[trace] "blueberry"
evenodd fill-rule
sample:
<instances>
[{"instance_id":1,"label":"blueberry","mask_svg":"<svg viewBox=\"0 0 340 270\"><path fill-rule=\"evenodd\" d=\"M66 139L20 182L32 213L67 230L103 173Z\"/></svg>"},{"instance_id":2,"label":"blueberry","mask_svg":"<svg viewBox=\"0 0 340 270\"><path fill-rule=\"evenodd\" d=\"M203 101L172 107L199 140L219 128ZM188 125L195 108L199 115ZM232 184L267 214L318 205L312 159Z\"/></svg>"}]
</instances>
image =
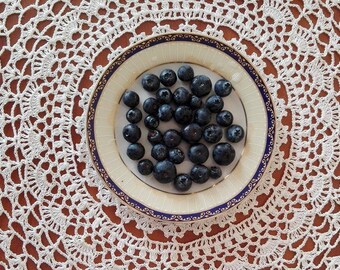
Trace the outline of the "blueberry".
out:
<instances>
[{"instance_id":1,"label":"blueberry","mask_svg":"<svg viewBox=\"0 0 340 270\"><path fill-rule=\"evenodd\" d=\"M191 180L189 175L187 174L181 174L177 175L174 181L175 188L179 191L185 192L183 191L188 191L192 185L192 180Z\"/></svg>"},{"instance_id":2,"label":"blueberry","mask_svg":"<svg viewBox=\"0 0 340 270\"><path fill-rule=\"evenodd\" d=\"M192 95L191 98L190 103L190 107L193 109L197 109L201 107L202 105L202 99L194 95Z\"/></svg>"},{"instance_id":3,"label":"blueberry","mask_svg":"<svg viewBox=\"0 0 340 270\"><path fill-rule=\"evenodd\" d=\"M232 125L227 129L226 134L227 139L231 142L236 143L242 140L243 139L245 134L243 128L241 126L237 125Z\"/></svg>"},{"instance_id":4,"label":"blueberry","mask_svg":"<svg viewBox=\"0 0 340 270\"><path fill-rule=\"evenodd\" d=\"M224 103L223 99L219 96L215 95L211 95L206 101L206 106L212 113L216 113L220 112L223 108L224 107Z\"/></svg>"},{"instance_id":5,"label":"blueberry","mask_svg":"<svg viewBox=\"0 0 340 270\"><path fill-rule=\"evenodd\" d=\"M151 92L155 91L159 88L160 84L160 80L159 79L156 75L152 74L145 74L142 79L142 85L145 90Z\"/></svg>"},{"instance_id":6,"label":"blueberry","mask_svg":"<svg viewBox=\"0 0 340 270\"><path fill-rule=\"evenodd\" d=\"M156 144L161 143L163 139L163 135L162 134L159 130L155 129L153 130L149 130L147 137L148 141L152 144Z\"/></svg>"},{"instance_id":7,"label":"blueberry","mask_svg":"<svg viewBox=\"0 0 340 270\"><path fill-rule=\"evenodd\" d=\"M123 96L123 103L128 106L132 108L136 107L139 103L139 97L137 93L133 91L126 91Z\"/></svg>"},{"instance_id":8,"label":"blueberry","mask_svg":"<svg viewBox=\"0 0 340 270\"><path fill-rule=\"evenodd\" d=\"M206 108L200 108L195 112L194 121L196 123L201 126L207 125L211 120L211 111Z\"/></svg>"},{"instance_id":9,"label":"blueberry","mask_svg":"<svg viewBox=\"0 0 340 270\"><path fill-rule=\"evenodd\" d=\"M173 70L169 69L164 69L160 74L159 78L161 82L164 86L171 86L175 84L177 80L177 78L176 74Z\"/></svg>"},{"instance_id":10,"label":"blueberry","mask_svg":"<svg viewBox=\"0 0 340 270\"><path fill-rule=\"evenodd\" d=\"M195 143L199 141L201 139L202 135L202 129L199 125L195 123L191 123L183 128L181 134L182 132L182 138L187 142L191 144L191 143Z\"/></svg>"},{"instance_id":11,"label":"blueberry","mask_svg":"<svg viewBox=\"0 0 340 270\"><path fill-rule=\"evenodd\" d=\"M222 97L226 97L227 96L231 93L232 89L232 85L231 85L230 81L229 81L225 79L221 79L217 81L214 86L214 90L216 94L217 95Z\"/></svg>"},{"instance_id":12,"label":"blueberry","mask_svg":"<svg viewBox=\"0 0 340 270\"><path fill-rule=\"evenodd\" d=\"M231 112L226 110L224 110L220 112L216 115L216 122L220 125L224 127L230 126L232 124L233 120L233 116Z\"/></svg>"},{"instance_id":13,"label":"blueberry","mask_svg":"<svg viewBox=\"0 0 340 270\"><path fill-rule=\"evenodd\" d=\"M152 161L151 161L148 159L143 159L138 162L137 168L140 174L144 175L148 175L152 173L153 169L153 165Z\"/></svg>"},{"instance_id":14,"label":"blueberry","mask_svg":"<svg viewBox=\"0 0 340 270\"><path fill-rule=\"evenodd\" d=\"M235 156L235 151L233 147L228 143L220 143L216 145L213 150L213 158L216 163L220 165L229 165L234 160Z\"/></svg>"},{"instance_id":15,"label":"blueberry","mask_svg":"<svg viewBox=\"0 0 340 270\"><path fill-rule=\"evenodd\" d=\"M168 121L172 118L173 114L173 110L171 106L168 104L164 104L160 106L158 110L158 116L159 120L164 121Z\"/></svg>"},{"instance_id":16,"label":"blueberry","mask_svg":"<svg viewBox=\"0 0 340 270\"><path fill-rule=\"evenodd\" d=\"M223 135L221 127L215 124L210 124L204 128L203 134L203 138L204 138L206 142L211 143L216 143L220 141Z\"/></svg>"},{"instance_id":17,"label":"blueberry","mask_svg":"<svg viewBox=\"0 0 340 270\"><path fill-rule=\"evenodd\" d=\"M138 143L132 143L134 144L130 144L127 148L127 152L126 152L128 157L133 160L137 160L141 159L144 155L145 154L145 150L142 144Z\"/></svg>"},{"instance_id":18,"label":"blueberry","mask_svg":"<svg viewBox=\"0 0 340 270\"><path fill-rule=\"evenodd\" d=\"M179 79L183 81L191 81L193 79L194 75L194 71L192 67L188 65L183 65L178 69L177 74Z\"/></svg>"},{"instance_id":19,"label":"blueberry","mask_svg":"<svg viewBox=\"0 0 340 270\"><path fill-rule=\"evenodd\" d=\"M183 87L180 87L176 89L173 95L173 99L176 104L179 105L185 105L190 103L191 98L191 94L188 90Z\"/></svg>"},{"instance_id":20,"label":"blueberry","mask_svg":"<svg viewBox=\"0 0 340 270\"><path fill-rule=\"evenodd\" d=\"M210 169L210 177L214 179L217 179L221 177L222 175L222 171L220 167L216 166L212 166Z\"/></svg>"},{"instance_id":21,"label":"blueberry","mask_svg":"<svg viewBox=\"0 0 340 270\"><path fill-rule=\"evenodd\" d=\"M160 104L159 103L155 98L150 97L145 100L143 104L143 108L145 112L151 115L157 115Z\"/></svg>"},{"instance_id":22,"label":"blueberry","mask_svg":"<svg viewBox=\"0 0 340 270\"><path fill-rule=\"evenodd\" d=\"M163 144L157 144L153 146L151 152L151 156L155 159L159 161L164 160L166 159L168 155L168 151L167 147Z\"/></svg>"},{"instance_id":23,"label":"blueberry","mask_svg":"<svg viewBox=\"0 0 340 270\"><path fill-rule=\"evenodd\" d=\"M133 124L129 124L125 126L124 127L122 133L125 140L131 143L135 143L140 139L141 135L141 131L140 129L137 125Z\"/></svg>"},{"instance_id":24,"label":"blueberry","mask_svg":"<svg viewBox=\"0 0 340 270\"><path fill-rule=\"evenodd\" d=\"M178 148L174 148L170 149L168 153L168 157L170 161L176 164L179 164L183 162L185 158L185 156L182 150Z\"/></svg>"},{"instance_id":25,"label":"blueberry","mask_svg":"<svg viewBox=\"0 0 340 270\"><path fill-rule=\"evenodd\" d=\"M173 96L172 92L167 88L160 88L156 93L156 99L162 104L167 104L171 103Z\"/></svg>"},{"instance_id":26,"label":"blueberry","mask_svg":"<svg viewBox=\"0 0 340 270\"><path fill-rule=\"evenodd\" d=\"M208 159L209 155L209 151L207 147L203 144L198 143L191 146L188 151L188 157L193 163L197 164L201 164L205 162Z\"/></svg>"},{"instance_id":27,"label":"blueberry","mask_svg":"<svg viewBox=\"0 0 340 270\"><path fill-rule=\"evenodd\" d=\"M176 122L183 125L187 124L191 122L193 118L193 112L191 108L187 106L178 106L175 111L174 116Z\"/></svg>"},{"instance_id":28,"label":"blueberry","mask_svg":"<svg viewBox=\"0 0 340 270\"><path fill-rule=\"evenodd\" d=\"M193 94L199 97L201 97L205 96L209 94L212 88L212 83L208 76L202 75L198 75L200 76L195 76L191 82L191 90Z\"/></svg>"},{"instance_id":29,"label":"blueberry","mask_svg":"<svg viewBox=\"0 0 340 270\"><path fill-rule=\"evenodd\" d=\"M181 141L181 137L180 133L176 130L172 129L169 129L164 133L163 138L164 144L170 148L171 148L175 147L179 145Z\"/></svg>"},{"instance_id":30,"label":"blueberry","mask_svg":"<svg viewBox=\"0 0 340 270\"><path fill-rule=\"evenodd\" d=\"M142 112L137 108L131 108L131 109L127 111L126 116L126 118L129 122L134 124L139 122L140 120L141 122L142 116Z\"/></svg>"},{"instance_id":31,"label":"blueberry","mask_svg":"<svg viewBox=\"0 0 340 270\"><path fill-rule=\"evenodd\" d=\"M209 170L206 166L202 165L194 165L190 173L190 177L193 182L201 184L206 182L209 178Z\"/></svg>"},{"instance_id":32,"label":"blueberry","mask_svg":"<svg viewBox=\"0 0 340 270\"><path fill-rule=\"evenodd\" d=\"M175 180L177 172L176 169L175 165L171 162L167 160L165 160L156 163L153 170L153 174L156 180L157 180L161 183L169 183Z\"/></svg>"},{"instance_id":33,"label":"blueberry","mask_svg":"<svg viewBox=\"0 0 340 270\"><path fill-rule=\"evenodd\" d=\"M149 129L156 129L158 127L159 123L159 122L158 118L152 115L147 115L149 116L145 117L144 121L144 125Z\"/></svg>"}]
</instances>

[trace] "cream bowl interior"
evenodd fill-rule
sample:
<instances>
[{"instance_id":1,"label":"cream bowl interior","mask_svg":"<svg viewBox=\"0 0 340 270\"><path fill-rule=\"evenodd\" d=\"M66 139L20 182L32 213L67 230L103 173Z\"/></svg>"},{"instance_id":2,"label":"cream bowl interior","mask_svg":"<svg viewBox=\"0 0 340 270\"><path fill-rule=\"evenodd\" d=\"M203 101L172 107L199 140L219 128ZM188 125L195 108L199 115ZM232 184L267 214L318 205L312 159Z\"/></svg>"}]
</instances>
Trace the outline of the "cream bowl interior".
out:
<instances>
[{"instance_id":1,"label":"cream bowl interior","mask_svg":"<svg viewBox=\"0 0 340 270\"><path fill-rule=\"evenodd\" d=\"M121 100L116 112L116 117L114 121L115 136L120 155L123 161L130 170L140 179L152 187L165 192L180 194L199 192L217 184L229 175L238 163L243 151L246 138L237 143L231 143L235 149L236 155L234 161L227 166L220 166L222 170L222 176L218 179L210 179L206 182L202 184L193 183L190 189L186 192L181 192L176 190L173 183L163 184L158 182L152 175L144 176L139 173L137 167L137 162L132 160L127 156L126 151L129 144L123 137L122 132L125 125L130 124L126 119L126 113L129 109ZM234 117L233 123L242 126L246 133L246 117L243 105L235 90L230 95L223 98L224 102L224 109L231 111ZM155 93L151 93L144 90L141 85L141 80L143 75L141 75L131 85L128 90L136 91L139 95L140 99L140 103L137 107L143 112L143 101L150 97L155 97ZM147 130L144 125L142 120L138 125L142 131L142 135L139 141L145 148L145 156L142 158L147 158L156 163L151 156L151 145L147 139ZM196 75L203 74L210 77L214 86L216 81L222 78L221 76L204 67L189 63L193 68ZM145 72L159 75L162 70L169 67L175 71L184 63L170 63L158 66ZM176 165L177 170L177 174L184 173L189 174L193 164L187 156L182 164ZM180 131L180 126L172 119L166 123L161 121L158 128L162 133L169 129L174 129ZM212 158L212 151L215 144L211 144L205 143L208 148L210 155L208 160L203 164L209 168L215 164ZM170 87L172 91L181 86L190 89L189 82L182 82L178 79L174 86ZM179 147L185 154L188 149L188 144L182 141ZM219 143L227 142L225 135L226 128L223 128L223 137ZM216 123L215 118L216 114L212 114L211 123ZM207 96L203 98L204 103ZM214 94L213 89L210 95ZM147 114L143 113L144 118ZM205 142L202 138L201 142Z\"/></svg>"}]
</instances>

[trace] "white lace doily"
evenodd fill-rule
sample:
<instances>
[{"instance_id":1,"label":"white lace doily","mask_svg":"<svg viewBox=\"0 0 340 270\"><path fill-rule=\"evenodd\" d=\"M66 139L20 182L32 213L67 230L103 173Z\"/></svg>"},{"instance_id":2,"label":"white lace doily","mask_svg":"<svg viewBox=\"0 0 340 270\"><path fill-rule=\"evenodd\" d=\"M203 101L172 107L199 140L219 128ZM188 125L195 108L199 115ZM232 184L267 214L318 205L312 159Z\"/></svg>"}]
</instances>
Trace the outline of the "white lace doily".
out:
<instances>
[{"instance_id":1,"label":"white lace doily","mask_svg":"<svg viewBox=\"0 0 340 270\"><path fill-rule=\"evenodd\" d=\"M334 1L296 1L289 3L273 0L226 3L222 1L154 1L147 3L132 1L81 0L59 1L18 1L6 0L0 3L1 78L0 107L0 170L0 268L9 269L187 269L191 268L242 269L288 268L307 269L340 269L339 242L340 218L339 173L335 171L340 159L339 128L340 124L339 87L340 80L339 67L339 5ZM128 45L149 36L173 31L203 32L226 42L248 56L266 81L276 107L279 135L270 169L252 193L240 204L219 217L190 224L160 222L138 214L120 203L104 185L91 163L85 135L85 118L90 95L103 71L110 61Z\"/></svg>"}]
</instances>

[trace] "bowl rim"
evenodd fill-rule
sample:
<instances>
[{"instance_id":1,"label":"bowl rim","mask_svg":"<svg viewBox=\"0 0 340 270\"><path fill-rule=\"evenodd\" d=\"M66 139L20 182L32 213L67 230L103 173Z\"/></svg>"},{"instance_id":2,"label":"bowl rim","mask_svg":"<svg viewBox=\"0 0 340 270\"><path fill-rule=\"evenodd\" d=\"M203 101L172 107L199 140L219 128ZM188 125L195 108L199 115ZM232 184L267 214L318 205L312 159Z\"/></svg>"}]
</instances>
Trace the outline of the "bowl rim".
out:
<instances>
[{"instance_id":1,"label":"bowl rim","mask_svg":"<svg viewBox=\"0 0 340 270\"><path fill-rule=\"evenodd\" d=\"M202 33L180 32L173 32L156 35L154 35L129 45L112 60L98 80L94 89L90 96L85 125L86 125L86 140L90 154L91 160L96 170L106 185L125 205L142 214L159 220L175 222L192 222L214 217L223 213L239 203L254 190L256 186L266 172L273 158L273 153L277 139L276 124L276 109L266 83L261 76L257 68L253 66L245 55L221 40ZM236 196L217 206L210 209L188 214L176 214L164 213L144 205L128 195L115 184L113 179L111 179L101 162L98 151L96 149L94 126L95 114L95 109L100 99L100 94L97 98L99 85L103 85L102 89L104 89L107 82L115 71L124 61L145 48L151 47L161 43L172 42L174 41L195 42L212 47L226 54L231 57L241 65L249 75L254 82L261 95L266 108L267 131L263 155L254 175L247 183L247 184ZM122 57L127 54L128 56L116 68L109 72L109 69ZM135 52L131 52L131 49L141 47ZM244 61L241 63L236 57Z\"/></svg>"}]
</instances>

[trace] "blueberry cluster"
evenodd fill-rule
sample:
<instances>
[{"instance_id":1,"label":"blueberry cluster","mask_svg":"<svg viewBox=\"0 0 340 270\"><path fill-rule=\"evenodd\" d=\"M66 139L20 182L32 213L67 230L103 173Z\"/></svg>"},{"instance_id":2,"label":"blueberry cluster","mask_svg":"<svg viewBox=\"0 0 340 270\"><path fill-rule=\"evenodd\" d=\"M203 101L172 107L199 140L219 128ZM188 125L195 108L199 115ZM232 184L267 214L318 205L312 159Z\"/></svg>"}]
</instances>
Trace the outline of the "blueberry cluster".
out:
<instances>
[{"instance_id":1,"label":"blueberry cluster","mask_svg":"<svg viewBox=\"0 0 340 270\"><path fill-rule=\"evenodd\" d=\"M231 112L223 109L224 105L223 98L228 96L232 90L232 84L226 79L219 79L213 86L210 78L204 75L195 76L193 68L189 65L183 65L178 69L177 74L172 69L164 69L159 76L152 74L144 74L142 78L142 86L146 91L155 93L154 97L147 98L143 103L143 109L146 114L144 124L148 130L147 139L152 144L151 157L156 160L155 165L150 159L143 159L145 152L144 146L138 142L141 137L141 129L136 125L143 119L143 114L137 107L140 101L138 93L131 91L126 91L122 96L123 103L129 107L125 117L130 123L123 128L123 136L130 144L127 149L127 154L130 159L138 161L137 170L143 175L148 175L152 173L155 179L162 183L168 183L173 182L175 187L178 191L185 191L189 190L193 182L204 183L210 178L217 179L222 176L222 169L217 165L224 166L229 165L235 159L235 151L232 145L227 142L221 142L224 134L228 141L235 144L244 138L244 131L242 127L233 123L233 116ZM183 162L186 155L193 164L191 171L186 174L177 174L176 165ZM158 129L160 121L165 122L169 121L173 118L181 130L169 129L163 133ZM216 165L209 168L204 165L210 154L206 144L214 144L212 157ZM172 92L169 88L175 84L178 79L189 84L190 90L180 86ZM188 149L183 150L178 147L183 140L187 143ZM211 122L214 116L217 124ZM209 96L213 88L215 93Z\"/></svg>"}]
</instances>

